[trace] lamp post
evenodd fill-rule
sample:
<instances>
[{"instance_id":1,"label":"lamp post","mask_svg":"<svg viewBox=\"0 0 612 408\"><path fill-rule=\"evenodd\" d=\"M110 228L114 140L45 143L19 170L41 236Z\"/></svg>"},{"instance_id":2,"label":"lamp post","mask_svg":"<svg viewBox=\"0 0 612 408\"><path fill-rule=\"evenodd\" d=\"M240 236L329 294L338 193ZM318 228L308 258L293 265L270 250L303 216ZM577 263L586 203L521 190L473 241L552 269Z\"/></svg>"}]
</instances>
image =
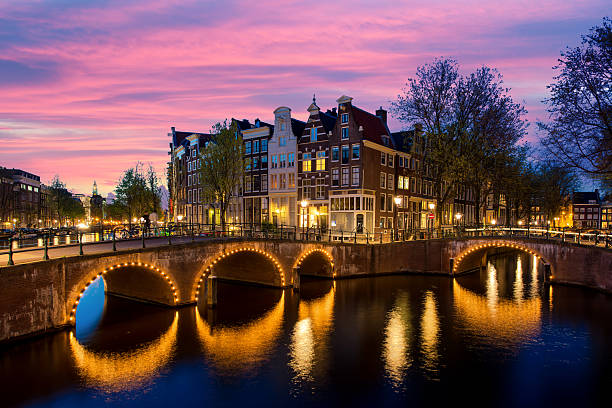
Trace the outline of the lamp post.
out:
<instances>
[{"instance_id":1,"label":"lamp post","mask_svg":"<svg viewBox=\"0 0 612 408\"><path fill-rule=\"evenodd\" d=\"M308 201L304 199L302 201L301 199L300 205L302 209L302 239L304 239L305 229L305 223L307 222L306 218L307 218L306 212L306 208L308 205Z\"/></svg>"},{"instance_id":2,"label":"lamp post","mask_svg":"<svg viewBox=\"0 0 612 408\"><path fill-rule=\"evenodd\" d=\"M432 202L431 201L428 205L429 211L430 209L429 216L428 225L430 225L429 232L429 238L431 239L433 233L434 223L433 212L435 209L436 204Z\"/></svg>"},{"instance_id":3,"label":"lamp post","mask_svg":"<svg viewBox=\"0 0 612 408\"><path fill-rule=\"evenodd\" d=\"M460 213L456 213L455 215L457 231L457 235L459 235L459 227L460 219L462 218L462 214Z\"/></svg>"},{"instance_id":4,"label":"lamp post","mask_svg":"<svg viewBox=\"0 0 612 408\"><path fill-rule=\"evenodd\" d=\"M399 234L398 215L398 210L401 204L402 198L401 196L397 196L394 198L395 208L395 222L396 232L395 236L397 241L399 238Z\"/></svg>"}]
</instances>

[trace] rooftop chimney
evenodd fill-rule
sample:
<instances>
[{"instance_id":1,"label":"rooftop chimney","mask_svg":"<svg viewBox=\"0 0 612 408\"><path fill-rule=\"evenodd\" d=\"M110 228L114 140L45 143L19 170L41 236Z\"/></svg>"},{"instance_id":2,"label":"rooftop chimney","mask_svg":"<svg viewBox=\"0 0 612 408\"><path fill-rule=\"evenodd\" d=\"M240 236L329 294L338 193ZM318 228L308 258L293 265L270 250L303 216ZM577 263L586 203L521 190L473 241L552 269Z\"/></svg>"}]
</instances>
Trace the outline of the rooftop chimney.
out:
<instances>
[{"instance_id":1,"label":"rooftop chimney","mask_svg":"<svg viewBox=\"0 0 612 408\"><path fill-rule=\"evenodd\" d=\"M382 106L379 106L381 107L377 110L376 111L376 116L380 117L386 125L387 123L387 111L382 108Z\"/></svg>"}]
</instances>

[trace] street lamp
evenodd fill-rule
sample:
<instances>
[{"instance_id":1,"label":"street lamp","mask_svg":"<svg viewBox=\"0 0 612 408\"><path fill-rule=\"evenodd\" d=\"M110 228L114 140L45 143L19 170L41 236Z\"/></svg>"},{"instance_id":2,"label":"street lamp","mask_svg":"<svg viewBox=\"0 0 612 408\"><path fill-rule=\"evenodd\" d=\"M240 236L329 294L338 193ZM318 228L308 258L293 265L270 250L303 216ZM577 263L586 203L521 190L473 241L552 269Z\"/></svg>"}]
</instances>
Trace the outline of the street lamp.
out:
<instances>
[{"instance_id":1,"label":"street lamp","mask_svg":"<svg viewBox=\"0 0 612 408\"><path fill-rule=\"evenodd\" d=\"M395 206L395 215L396 239L399 239L399 234L398 215L398 209L400 206L402 201L402 197L401 196L397 196L394 198Z\"/></svg>"},{"instance_id":2,"label":"street lamp","mask_svg":"<svg viewBox=\"0 0 612 408\"><path fill-rule=\"evenodd\" d=\"M434 223L433 212L435 208L436 204L432 202L431 201L428 205L428 207L430 211L428 218L428 225L430 225L429 230L429 236L431 239L432 232L433 234Z\"/></svg>"},{"instance_id":3,"label":"street lamp","mask_svg":"<svg viewBox=\"0 0 612 408\"><path fill-rule=\"evenodd\" d=\"M305 229L306 217L306 208L308 205L308 201L304 199L302 201L301 199L300 205L302 209L302 227L303 231L302 238L304 238Z\"/></svg>"}]
</instances>

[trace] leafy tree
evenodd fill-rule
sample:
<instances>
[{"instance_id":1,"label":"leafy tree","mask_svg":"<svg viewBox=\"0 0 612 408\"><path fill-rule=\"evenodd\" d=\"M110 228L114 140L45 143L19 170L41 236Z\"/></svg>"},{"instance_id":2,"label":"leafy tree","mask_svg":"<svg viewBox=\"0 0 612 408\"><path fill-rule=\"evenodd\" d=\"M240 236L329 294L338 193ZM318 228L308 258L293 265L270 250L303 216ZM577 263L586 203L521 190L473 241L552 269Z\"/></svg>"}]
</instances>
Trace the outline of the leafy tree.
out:
<instances>
[{"instance_id":1,"label":"leafy tree","mask_svg":"<svg viewBox=\"0 0 612 408\"><path fill-rule=\"evenodd\" d=\"M159 208L159 203L158 188L157 184L158 180L154 170L150 164L145 172L142 163L137 163L135 167L126 170L123 174L115 190L116 196L115 202L111 211L117 218L127 217L130 225L133 217L139 218L144 215L152 212Z\"/></svg>"},{"instance_id":2,"label":"leafy tree","mask_svg":"<svg viewBox=\"0 0 612 408\"><path fill-rule=\"evenodd\" d=\"M549 122L538 122L538 127L544 133L540 141L555 157L565 165L590 175L607 179L612 178L612 19L604 18L602 24L591 29L589 34L582 37L582 45L562 52L558 64L554 68L559 74L554 78L556 82L548 86L552 96L544 101L548 106Z\"/></svg>"},{"instance_id":3,"label":"leafy tree","mask_svg":"<svg viewBox=\"0 0 612 408\"><path fill-rule=\"evenodd\" d=\"M50 213L55 215L61 225L68 219L74 219L78 218L78 214L79 210L77 210L74 202L75 200L67 189L65 184L60 179L58 175L55 175L48 189L49 194L48 201L50 209ZM77 216L72 216L76 214Z\"/></svg>"},{"instance_id":4,"label":"leafy tree","mask_svg":"<svg viewBox=\"0 0 612 408\"><path fill-rule=\"evenodd\" d=\"M228 127L227 120L222 123L217 123L211 131L213 135L212 140L200 152L200 174L203 198L220 209L220 213L222 229L225 230L227 208L230 201L237 193L242 182L244 173L243 144L242 140L234 125Z\"/></svg>"}]
</instances>

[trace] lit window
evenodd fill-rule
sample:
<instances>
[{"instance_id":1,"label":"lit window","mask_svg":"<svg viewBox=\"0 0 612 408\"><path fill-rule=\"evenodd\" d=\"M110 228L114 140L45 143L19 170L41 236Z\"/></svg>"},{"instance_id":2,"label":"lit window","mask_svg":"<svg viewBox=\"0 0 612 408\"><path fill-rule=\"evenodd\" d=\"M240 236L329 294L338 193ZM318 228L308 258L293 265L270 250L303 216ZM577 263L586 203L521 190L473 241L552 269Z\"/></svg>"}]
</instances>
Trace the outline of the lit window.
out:
<instances>
[{"instance_id":1,"label":"lit window","mask_svg":"<svg viewBox=\"0 0 612 408\"><path fill-rule=\"evenodd\" d=\"M307 172L311 171L311 154L309 153L304 153L303 155L302 166L302 170L303 172Z\"/></svg>"},{"instance_id":2,"label":"lit window","mask_svg":"<svg viewBox=\"0 0 612 408\"><path fill-rule=\"evenodd\" d=\"M404 177L400 175L399 177L398 175L398 189L403 189Z\"/></svg>"},{"instance_id":3,"label":"lit window","mask_svg":"<svg viewBox=\"0 0 612 408\"><path fill-rule=\"evenodd\" d=\"M325 151L321 151L317 152L316 166L316 170L319 171L324 171L325 169Z\"/></svg>"}]
</instances>

